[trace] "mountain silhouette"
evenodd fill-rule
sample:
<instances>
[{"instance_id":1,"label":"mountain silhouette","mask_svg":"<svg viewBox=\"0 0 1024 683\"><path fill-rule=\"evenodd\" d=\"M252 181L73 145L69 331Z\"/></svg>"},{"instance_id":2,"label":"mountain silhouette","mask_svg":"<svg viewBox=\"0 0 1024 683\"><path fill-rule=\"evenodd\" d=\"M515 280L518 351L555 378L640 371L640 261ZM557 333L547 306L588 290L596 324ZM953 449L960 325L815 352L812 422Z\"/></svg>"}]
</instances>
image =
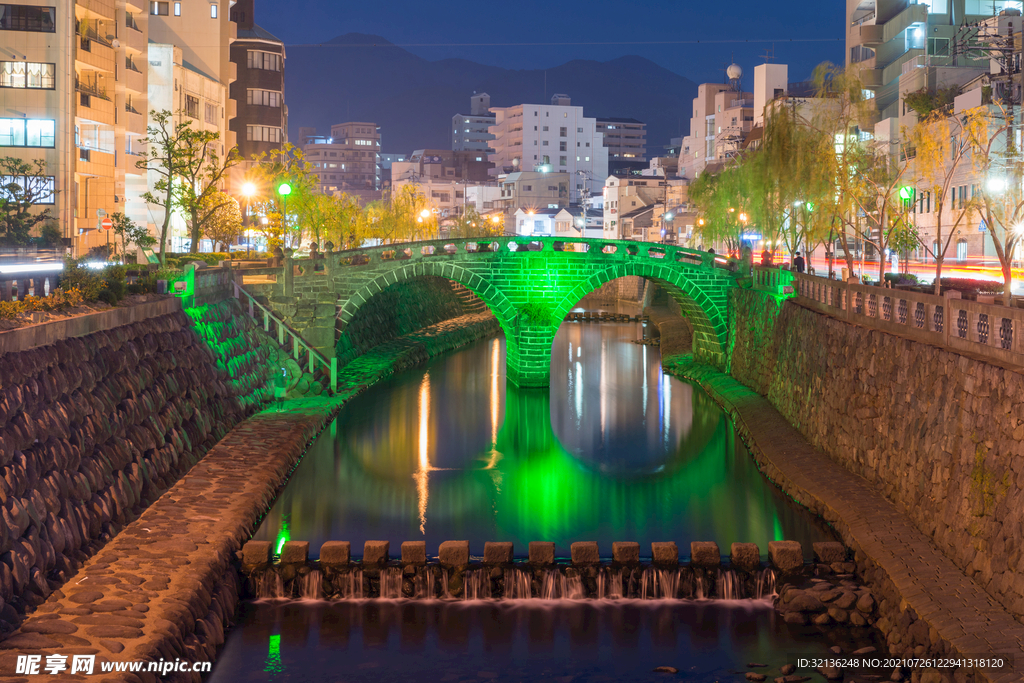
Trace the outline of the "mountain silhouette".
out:
<instances>
[{"instance_id":1,"label":"mountain silhouette","mask_svg":"<svg viewBox=\"0 0 1024 683\"><path fill-rule=\"evenodd\" d=\"M573 105L582 106L586 117L631 117L647 123L648 156L659 153L672 137L686 133L697 85L692 81L639 56L625 56L608 61L576 60L544 70L515 70L479 64L465 59L425 60L377 35L349 33L317 46L288 47L286 67L286 99L289 110L289 140L298 141L298 127L316 127L320 134L328 134L331 125L348 121L372 121L381 126L382 152L407 154L418 148L451 148L451 118L457 113L468 114L473 91L490 93L492 106L512 106L524 103L545 104L555 92L570 95Z\"/></svg>"}]
</instances>

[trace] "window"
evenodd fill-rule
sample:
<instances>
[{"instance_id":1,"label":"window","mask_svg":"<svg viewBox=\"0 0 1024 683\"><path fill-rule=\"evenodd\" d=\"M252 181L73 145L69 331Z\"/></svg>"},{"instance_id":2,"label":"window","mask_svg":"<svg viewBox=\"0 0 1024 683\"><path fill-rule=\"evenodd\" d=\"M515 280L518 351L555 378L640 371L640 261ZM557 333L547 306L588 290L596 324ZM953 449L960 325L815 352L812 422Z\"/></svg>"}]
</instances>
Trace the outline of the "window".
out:
<instances>
[{"instance_id":1,"label":"window","mask_svg":"<svg viewBox=\"0 0 1024 683\"><path fill-rule=\"evenodd\" d=\"M956 260L958 263L962 263L966 262L967 258L967 239L962 238L957 241L956 248Z\"/></svg>"},{"instance_id":2,"label":"window","mask_svg":"<svg viewBox=\"0 0 1024 683\"><path fill-rule=\"evenodd\" d=\"M174 2L174 16L181 16L181 3L179 2Z\"/></svg>"},{"instance_id":3,"label":"window","mask_svg":"<svg viewBox=\"0 0 1024 683\"><path fill-rule=\"evenodd\" d=\"M54 76L55 65L48 63L18 62L0 61L0 87L36 89L54 89L55 85Z\"/></svg>"},{"instance_id":4,"label":"window","mask_svg":"<svg viewBox=\"0 0 1024 683\"><path fill-rule=\"evenodd\" d=\"M560 145L560 151L567 151L567 144L564 140L559 143Z\"/></svg>"},{"instance_id":5,"label":"window","mask_svg":"<svg viewBox=\"0 0 1024 683\"><path fill-rule=\"evenodd\" d=\"M205 103L205 115L204 120L208 123L213 124L217 124L219 120L218 111L219 107L215 104L209 103Z\"/></svg>"},{"instance_id":6,"label":"window","mask_svg":"<svg viewBox=\"0 0 1024 683\"><path fill-rule=\"evenodd\" d=\"M247 50L247 66L251 69L258 69L274 71L281 71L281 58L280 54L256 50Z\"/></svg>"},{"instance_id":7,"label":"window","mask_svg":"<svg viewBox=\"0 0 1024 683\"><path fill-rule=\"evenodd\" d=\"M34 204L54 204L54 176L37 177L33 176L0 176L0 198L11 198L11 192L5 188L11 185L16 185L20 188L16 193L21 196L27 195L35 198Z\"/></svg>"},{"instance_id":8,"label":"window","mask_svg":"<svg viewBox=\"0 0 1024 683\"><path fill-rule=\"evenodd\" d=\"M55 121L43 119L0 118L0 146L55 148Z\"/></svg>"},{"instance_id":9,"label":"window","mask_svg":"<svg viewBox=\"0 0 1024 683\"><path fill-rule=\"evenodd\" d=\"M565 156L560 156L559 166L566 166L567 164L567 157Z\"/></svg>"},{"instance_id":10,"label":"window","mask_svg":"<svg viewBox=\"0 0 1024 683\"><path fill-rule=\"evenodd\" d=\"M191 95L186 95L185 102L185 112L188 117L196 119L199 119L199 99Z\"/></svg>"},{"instance_id":11,"label":"window","mask_svg":"<svg viewBox=\"0 0 1024 683\"><path fill-rule=\"evenodd\" d=\"M151 15L166 16L169 14L169 2L163 2L154 0L154 1L150 3L150 11Z\"/></svg>"},{"instance_id":12,"label":"window","mask_svg":"<svg viewBox=\"0 0 1024 683\"><path fill-rule=\"evenodd\" d=\"M549 144L550 143L546 140L545 140L543 141L542 142L542 146L548 146Z\"/></svg>"},{"instance_id":13,"label":"window","mask_svg":"<svg viewBox=\"0 0 1024 683\"><path fill-rule=\"evenodd\" d=\"M281 143L281 128L275 127L252 125L247 125L247 140L277 143Z\"/></svg>"},{"instance_id":14,"label":"window","mask_svg":"<svg viewBox=\"0 0 1024 683\"><path fill-rule=\"evenodd\" d=\"M567 135L567 127L560 127L560 137L566 137Z\"/></svg>"},{"instance_id":15,"label":"window","mask_svg":"<svg viewBox=\"0 0 1024 683\"><path fill-rule=\"evenodd\" d=\"M263 90L259 89L247 89L247 104L252 105L274 107L276 108L281 106L281 93L276 91Z\"/></svg>"},{"instance_id":16,"label":"window","mask_svg":"<svg viewBox=\"0 0 1024 683\"><path fill-rule=\"evenodd\" d=\"M529 192L532 191L532 185L524 185L523 187L523 191Z\"/></svg>"},{"instance_id":17,"label":"window","mask_svg":"<svg viewBox=\"0 0 1024 683\"><path fill-rule=\"evenodd\" d=\"M583 133L583 129L582 127L578 127L577 130L578 133Z\"/></svg>"},{"instance_id":18,"label":"window","mask_svg":"<svg viewBox=\"0 0 1024 683\"><path fill-rule=\"evenodd\" d=\"M542 130L545 132L549 131L549 127L547 126L543 126Z\"/></svg>"},{"instance_id":19,"label":"window","mask_svg":"<svg viewBox=\"0 0 1024 683\"><path fill-rule=\"evenodd\" d=\"M218 16L218 6L215 4L211 4L210 8L211 10L211 18L216 19Z\"/></svg>"},{"instance_id":20,"label":"window","mask_svg":"<svg viewBox=\"0 0 1024 683\"><path fill-rule=\"evenodd\" d=\"M10 30L40 32L55 32L55 7L43 7L23 5L0 4L0 30Z\"/></svg>"}]
</instances>

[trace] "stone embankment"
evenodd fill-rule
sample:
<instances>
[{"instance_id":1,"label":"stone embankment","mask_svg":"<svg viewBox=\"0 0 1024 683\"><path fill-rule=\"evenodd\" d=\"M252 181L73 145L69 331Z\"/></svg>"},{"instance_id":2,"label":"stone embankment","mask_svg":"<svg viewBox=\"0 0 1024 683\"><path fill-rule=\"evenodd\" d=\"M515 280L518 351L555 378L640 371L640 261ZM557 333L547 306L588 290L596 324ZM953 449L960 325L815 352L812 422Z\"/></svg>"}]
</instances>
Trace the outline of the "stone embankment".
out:
<instances>
[{"instance_id":1,"label":"stone embankment","mask_svg":"<svg viewBox=\"0 0 1024 683\"><path fill-rule=\"evenodd\" d=\"M10 632L28 609L38 606L89 557L113 537L205 454L209 448L260 402L263 378L259 349L242 353L239 348L252 345L251 335L221 308L198 313L196 329L181 311L82 336L61 339L49 345L0 355L0 567L0 632ZM215 355L196 331L214 341ZM78 321L87 330L89 321Z\"/></svg>"},{"instance_id":2,"label":"stone embankment","mask_svg":"<svg viewBox=\"0 0 1024 683\"><path fill-rule=\"evenodd\" d=\"M860 475L858 468L846 465L848 459L881 458L884 448L865 453L859 445L831 459L801 434L826 421L839 433L879 428L873 418L853 412L861 402L885 393L905 410L886 415L885 421L901 420L919 439L923 407L933 394L911 393L894 398L890 384L904 387L905 378L928 371L908 361L909 355L925 351L890 348L891 356L877 357L878 347L904 340L869 342L874 354L859 351L855 331L843 331L847 346L835 346L830 329L839 321L821 320L818 327L796 324L792 330L764 309L771 305L771 297L748 291L736 291L734 303L737 314L732 357L733 373L791 397L806 409L788 419L765 398L738 381L685 355L664 359L666 370L701 384L728 412L764 474L794 499L831 523L854 553L857 575L872 592L878 615L875 625L885 636L890 653L900 656L948 656L986 657L999 654L1017 656L1024 651L1024 628L976 581L966 575L914 522L921 514L903 508L882 494L916 485L928 487L928 482L890 468L887 480ZM1020 680L1014 671L971 669L919 669L913 672L913 681L970 680L1001 681ZM829 373L857 367L860 381L836 381ZM904 452L915 461L938 459L941 450ZM813 355L823 363L815 369L811 364L794 364L793 359ZM868 369L884 365L893 371L892 375L872 375ZM794 304L786 304L783 315L803 317L805 310L785 312ZM825 406L810 407L818 401L828 405L833 417L824 417ZM958 496L951 492L952 509L959 509ZM947 439L965 425L954 423ZM827 348L834 348L827 361L820 356ZM934 406L935 416L947 409ZM983 379L990 370L978 368ZM862 336L881 334L860 330ZM907 364L899 373L894 367Z\"/></svg>"}]
</instances>

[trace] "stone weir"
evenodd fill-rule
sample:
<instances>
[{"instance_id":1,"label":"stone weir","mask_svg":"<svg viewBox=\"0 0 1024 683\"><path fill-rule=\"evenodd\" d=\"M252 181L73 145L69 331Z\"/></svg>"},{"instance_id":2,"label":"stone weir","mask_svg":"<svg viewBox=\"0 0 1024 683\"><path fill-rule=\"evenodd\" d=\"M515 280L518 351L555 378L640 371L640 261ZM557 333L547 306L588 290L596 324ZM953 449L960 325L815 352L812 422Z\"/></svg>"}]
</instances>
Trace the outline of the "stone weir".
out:
<instances>
[{"instance_id":1,"label":"stone weir","mask_svg":"<svg viewBox=\"0 0 1024 683\"><path fill-rule=\"evenodd\" d=\"M854 566L845 547L835 542L814 543L815 562L806 565L800 543L793 541L769 542L769 561L763 564L757 544L733 543L725 562L715 542L692 542L689 562L680 563L678 546L673 542L652 543L650 557L642 563L638 542L614 542L611 560L601 559L596 541L572 543L569 561L556 558L554 542L530 542L528 561L515 561L512 542L487 542L482 557L472 558L468 541L447 541L440 545L436 559L428 558L424 541L403 542L400 561L392 561L388 541L366 541L361 561L352 561L350 543L331 541L321 547L319 560L309 560L309 542L285 541L276 557L270 541L249 541L240 552L246 595L259 599L316 599L337 600L374 598L455 599L774 599L789 623L870 625L875 619L874 597L851 579Z\"/></svg>"}]
</instances>

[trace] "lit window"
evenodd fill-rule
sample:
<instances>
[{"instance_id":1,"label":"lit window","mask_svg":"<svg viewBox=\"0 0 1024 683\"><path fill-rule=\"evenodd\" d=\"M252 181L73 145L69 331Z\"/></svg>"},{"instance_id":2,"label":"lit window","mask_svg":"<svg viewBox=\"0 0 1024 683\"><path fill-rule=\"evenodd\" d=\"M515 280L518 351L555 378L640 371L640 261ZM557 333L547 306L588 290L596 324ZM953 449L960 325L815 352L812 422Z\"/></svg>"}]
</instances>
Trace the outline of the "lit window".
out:
<instances>
[{"instance_id":1,"label":"lit window","mask_svg":"<svg viewBox=\"0 0 1024 683\"><path fill-rule=\"evenodd\" d=\"M181 3L179 2L175 2L174 5L174 16L181 16Z\"/></svg>"},{"instance_id":2,"label":"lit window","mask_svg":"<svg viewBox=\"0 0 1024 683\"><path fill-rule=\"evenodd\" d=\"M55 88L54 73L55 64L47 63L18 62L0 61L0 87L27 89L51 89Z\"/></svg>"},{"instance_id":3,"label":"lit window","mask_svg":"<svg viewBox=\"0 0 1024 683\"><path fill-rule=\"evenodd\" d=\"M150 3L150 13L153 15L164 16L168 15L169 3L165 2L154 1Z\"/></svg>"},{"instance_id":4,"label":"lit window","mask_svg":"<svg viewBox=\"0 0 1024 683\"><path fill-rule=\"evenodd\" d=\"M43 119L0 118L0 146L21 147L32 147L55 148L55 121Z\"/></svg>"},{"instance_id":5,"label":"lit window","mask_svg":"<svg viewBox=\"0 0 1024 683\"><path fill-rule=\"evenodd\" d=\"M218 15L218 7L216 4L212 4L211 7L211 18L212 18L216 19Z\"/></svg>"}]
</instances>

